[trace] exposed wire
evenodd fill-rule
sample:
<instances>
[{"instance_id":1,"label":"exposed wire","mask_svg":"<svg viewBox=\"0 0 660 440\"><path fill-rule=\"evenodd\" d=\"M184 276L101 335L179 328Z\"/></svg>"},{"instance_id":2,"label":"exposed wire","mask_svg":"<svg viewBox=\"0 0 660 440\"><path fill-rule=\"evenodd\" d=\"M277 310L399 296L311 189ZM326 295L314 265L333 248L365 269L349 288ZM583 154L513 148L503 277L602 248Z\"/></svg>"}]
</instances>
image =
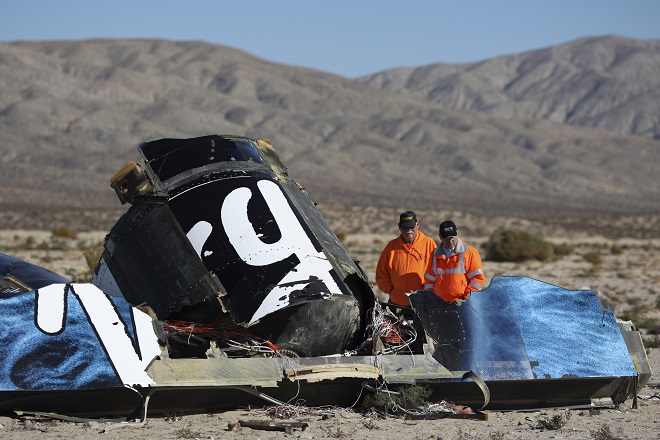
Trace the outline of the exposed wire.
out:
<instances>
[{"instance_id":1,"label":"exposed wire","mask_svg":"<svg viewBox=\"0 0 660 440\"><path fill-rule=\"evenodd\" d=\"M417 333L413 327L402 321L402 319L387 308L383 308L377 301L372 310L371 319L367 327L373 340L380 340L385 348L378 354L393 354L409 347L417 338Z\"/></svg>"},{"instance_id":2,"label":"exposed wire","mask_svg":"<svg viewBox=\"0 0 660 440\"><path fill-rule=\"evenodd\" d=\"M335 406L319 406L309 407L304 405L304 402L297 402L299 403L265 407L260 410L263 414L272 418L283 419L289 419L301 416L333 416L339 413L349 413L353 416L354 412L352 409Z\"/></svg>"},{"instance_id":3,"label":"exposed wire","mask_svg":"<svg viewBox=\"0 0 660 440\"><path fill-rule=\"evenodd\" d=\"M252 353L265 354L281 357L286 357L276 345L265 339L256 336L252 334L244 328L233 323L223 322L208 324L187 321L173 320L162 322L164 331L169 334L177 334L186 336L188 340L194 335L217 341L225 345L230 349Z\"/></svg>"}]
</instances>

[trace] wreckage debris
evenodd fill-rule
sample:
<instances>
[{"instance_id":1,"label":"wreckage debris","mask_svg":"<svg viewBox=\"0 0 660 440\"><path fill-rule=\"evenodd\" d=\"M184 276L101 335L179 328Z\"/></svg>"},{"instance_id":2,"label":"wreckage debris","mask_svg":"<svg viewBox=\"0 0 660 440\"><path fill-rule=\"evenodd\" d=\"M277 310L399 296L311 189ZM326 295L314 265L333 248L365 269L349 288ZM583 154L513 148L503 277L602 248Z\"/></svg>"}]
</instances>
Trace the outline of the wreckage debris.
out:
<instances>
[{"instance_id":1,"label":"wreckage debris","mask_svg":"<svg viewBox=\"0 0 660 440\"><path fill-rule=\"evenodd\" d=\"M225 136L209 136L195 139L165 139L141 144L139 150L145 161L144 171L136 165L124 168L111 179L121 201L133 204L110 232L93 283L108 293L123 297L135 304L147 303L161 321L178 320L210 324L230 316L234 323L248 328L252 334L300 356L332 355L354 344L365 330L362 318L375 301L365 275L350 257L307 194L288 174L269 141ZM171 344L176 357L200 356L201 352L185 344Z\"/></svg>"},{"instance_id":2,"label":"wreckage debris","mask_svg":"<svg viewBox=\"0 0 660 440\"><path fill-rule=\"evenodd\" d=\"M128 163L110 181L120 201L131 205L109 232L91 284L70 282L67 278L4 254L0 259L0 413L21 410L53 412L75 416L131 416L153 412L232 408L266 402L281 406L295 397L309 405L351 406L368 392L396 391L413 384L430 388L430 402L450 401L479 410L566 406L603 407L634 397L652 375L640 336L632 323L618 321L609 309L603 310L594 291L572 291L525 277L495 277L489 286L458 307L425 290L411 293L409 309L376 303L365 273L346 251L304 189L289 176L269 140L217 135L189 139L163 139L139 145L144 164Z\"/></svg>"},{"instance_id":3,"label":"wreckage debris","mask_svg":"<svg viewBox=\"0 0 660 440\"><path fill-rule=\"evenodd\" d=\"M270 421L248 420L246 421L240 420L235 424L231 424L230 430L239 429L242 427L246 427L257 430L278 431L282 431L292 435L294 430L299 429L303 431L308 427L308 423L304 422L280 422Z\"/></svg>"}]
</instances>

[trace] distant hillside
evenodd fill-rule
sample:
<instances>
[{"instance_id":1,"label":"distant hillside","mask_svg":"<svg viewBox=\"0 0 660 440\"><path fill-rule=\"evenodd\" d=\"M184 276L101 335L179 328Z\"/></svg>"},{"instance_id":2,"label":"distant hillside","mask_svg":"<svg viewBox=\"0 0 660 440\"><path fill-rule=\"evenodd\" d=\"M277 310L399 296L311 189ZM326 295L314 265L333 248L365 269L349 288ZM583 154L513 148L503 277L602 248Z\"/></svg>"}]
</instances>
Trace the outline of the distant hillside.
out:
<instances>
[{"instance_id":1,"label":"distant hillside","mask_svg":"<svg viewBox=\"0 0 660 440\"><path fill-rule=\"evenodd\" d=\"M176 42L160 40L92 40L82 41L0 43L0 209L15 210L46 206L50 212L63 208L115 209L120 206L108 184L110 177L129 160L137 160L137 143L167 137L188 137L222 133L271 138L293 178L299 181L317 202L464 210L484 214L509 214L526 217L551 217L660 211L657 168L660 158L660 142L648 136L634 136L534 119L533 114L517 114L519 119L497 117L483 112L451 109L424 96L378 88L368 84L318 71L270 63L237 50L201 42ZM540 70L548 58L534 53L510 58L533 72L535 58ZM538 89L514 84L506 90L514 89L521 102L534 102ZM620 57L619 70L639 70L638 56ZM569 88L574 84L560 75L550 82L560 95L562 82ZM650 80L640 73L637 86L651 94ZM506 65L506 57L491 61ZM553 49L562 53L569 46Z\"/></svg>"},{"instance_id":2,"label":"distant hillside","mask_svg":"<svg viewBox=\"0 0 660 440\"><path fill-rule=\"evenodd\" d=\"M466 64L434 64L422 67L393 69L358 79L360 82L389 91L407 93L412 96L450 108L477 111L508 119L539 119L579 126L601 128L621 134L632 134L660 140L660 40L642 41L616 36L583 38L566 44L519 54L499 57L481 62Z\"/></svg>"}]
</instances>

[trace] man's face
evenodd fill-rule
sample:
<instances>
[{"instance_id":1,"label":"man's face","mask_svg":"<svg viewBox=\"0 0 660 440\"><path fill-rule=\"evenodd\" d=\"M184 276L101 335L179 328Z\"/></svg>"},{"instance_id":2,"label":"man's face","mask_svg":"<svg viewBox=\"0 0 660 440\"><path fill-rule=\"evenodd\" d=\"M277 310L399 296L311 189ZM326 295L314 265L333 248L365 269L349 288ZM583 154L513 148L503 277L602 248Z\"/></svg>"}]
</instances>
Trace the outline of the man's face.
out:
<instances>
[{"instance_id":1,"label":"man's face","mask_svg":"<svg viewBox=\"0 0 660 440\"><path fill-rule=\"evenodd\" d=\"M443 238L441 237L442 242L447 249L453 249L456 245L458 240L458 236L451 236L449 237Z\"/></svg>"},{"instance_id":2,"label":"man's face","mask_svg":"<svg viewBox=\"0 0 660 440\"><path fill-rule=\"evenodd\" d=\"M411 227L409 227L399 226L400 231L404 241L405 242L409 244L413 241L418 231L419 227L418 221L417 223L416 221L415 226Z\"/></svg>"}]
</instances>

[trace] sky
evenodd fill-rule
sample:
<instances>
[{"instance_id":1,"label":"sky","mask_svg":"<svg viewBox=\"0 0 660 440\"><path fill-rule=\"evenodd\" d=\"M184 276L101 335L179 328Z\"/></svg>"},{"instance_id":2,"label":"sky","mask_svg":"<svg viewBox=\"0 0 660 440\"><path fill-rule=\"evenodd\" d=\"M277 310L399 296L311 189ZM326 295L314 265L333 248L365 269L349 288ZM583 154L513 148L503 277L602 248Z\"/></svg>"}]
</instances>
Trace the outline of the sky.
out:
<instances>
[{"instance_id":1,"label":"sky","mask_svg":"<svg viewBox=\"0 0 660 440\"><path fill-rule=\"evenodd\" d=\"M660 0L505 0L427 1L359 0L307 1L179 0L118 0L106 1L84 0L0 0L0 42L16 41L77 40L93 38L149 38L183 41L199 40L239 49L272 62L311 68L352 78L398 67L416 67L436 63L466 63L553 46L584 37L616 34L643 40L660 39Z\"/></svg>"}]
</instances>

